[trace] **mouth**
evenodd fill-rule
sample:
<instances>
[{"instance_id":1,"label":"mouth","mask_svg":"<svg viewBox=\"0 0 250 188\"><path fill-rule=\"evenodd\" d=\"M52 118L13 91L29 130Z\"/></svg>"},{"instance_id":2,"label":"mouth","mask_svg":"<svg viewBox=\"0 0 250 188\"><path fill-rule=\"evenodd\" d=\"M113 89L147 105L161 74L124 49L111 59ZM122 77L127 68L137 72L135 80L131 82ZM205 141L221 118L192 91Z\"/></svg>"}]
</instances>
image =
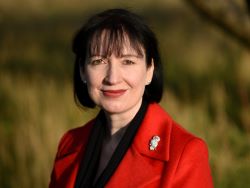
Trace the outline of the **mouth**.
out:
<instances>
[{"instance_id":1,"label":"mouth","mask_svg":"<svg viewBox=\"0 0 250 188\"><path fill-rule=\"evenodd\" d=\"M119 97L123 95L126 91L127 90L121 89L117 90L101 90L104 96L109 97Z\"/></svg>"}]
</instances>

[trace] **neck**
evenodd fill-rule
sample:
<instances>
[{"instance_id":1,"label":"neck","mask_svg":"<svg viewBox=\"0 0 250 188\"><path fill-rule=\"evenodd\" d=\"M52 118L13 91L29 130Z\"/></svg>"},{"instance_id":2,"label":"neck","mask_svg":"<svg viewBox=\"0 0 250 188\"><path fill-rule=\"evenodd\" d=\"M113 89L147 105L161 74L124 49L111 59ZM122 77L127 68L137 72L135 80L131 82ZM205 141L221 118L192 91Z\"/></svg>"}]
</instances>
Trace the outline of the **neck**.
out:
<instances>
[{"instance_id":1,"label":"neck","mask_svg":"<svg viewBox=\"0 0 250 188\"><path fill-rule=\"evenodd\" d=\"M107 125L110 131L110 135L112 135L114 134L122 128L128 125L130 121L134 118L136 114L139 110L141 106L142 102L142 100L139 102L134 106L130 109L124 112L120 113L111 113L105 112L105 113L107 120Z\"/></svg>"}]
</instances>

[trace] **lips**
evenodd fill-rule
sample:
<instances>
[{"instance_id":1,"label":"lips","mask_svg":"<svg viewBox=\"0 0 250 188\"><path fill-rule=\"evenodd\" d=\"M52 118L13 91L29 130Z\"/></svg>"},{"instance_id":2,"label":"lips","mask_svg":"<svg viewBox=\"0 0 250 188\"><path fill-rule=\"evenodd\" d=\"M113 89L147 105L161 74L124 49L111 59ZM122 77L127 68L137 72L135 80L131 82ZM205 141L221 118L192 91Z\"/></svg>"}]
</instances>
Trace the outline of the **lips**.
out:
<instances>
[{"instance_id":1,"label":"lips","mask_svg":"<svg viewBox=\"0 0 250 188\"><path fill-rule=\"evenodd\" d=\"M119 97L123 95L126 91L127 90L121 89L117 90L102 90L103 95L107 97Z\"/></svg>"}]
</instances>

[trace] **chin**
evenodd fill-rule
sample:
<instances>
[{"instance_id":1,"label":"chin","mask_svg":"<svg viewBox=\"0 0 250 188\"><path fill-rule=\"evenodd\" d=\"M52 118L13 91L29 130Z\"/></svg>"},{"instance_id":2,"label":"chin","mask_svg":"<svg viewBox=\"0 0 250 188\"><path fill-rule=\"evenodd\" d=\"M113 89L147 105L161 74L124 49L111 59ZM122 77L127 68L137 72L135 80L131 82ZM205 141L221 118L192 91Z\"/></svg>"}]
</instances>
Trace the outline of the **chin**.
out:
<instances>
[{"instance_id":1,"label":"chin","mask_svg":"<svg viewBox=\"0 0 250 188\"><path fill-rule=\"evenodd\" d=\"M108 106L110 107L102 107L103 110L111 114L116 114L121 113L127 110L124 109L119 107L112 107Z\"/></svg>"},{"instance_id":2,"label":"chin","mask_svg":"<svg viewBox=\"0 0 250 188\"><path fill-rule=\"evenodd\" d=\"M101 107L103 110L111 114L120 113L121 113L129 109L130 108L123 105L125 104L113 103L105 103L107 104L102 104Z\"/></svg>"}]
</instances>

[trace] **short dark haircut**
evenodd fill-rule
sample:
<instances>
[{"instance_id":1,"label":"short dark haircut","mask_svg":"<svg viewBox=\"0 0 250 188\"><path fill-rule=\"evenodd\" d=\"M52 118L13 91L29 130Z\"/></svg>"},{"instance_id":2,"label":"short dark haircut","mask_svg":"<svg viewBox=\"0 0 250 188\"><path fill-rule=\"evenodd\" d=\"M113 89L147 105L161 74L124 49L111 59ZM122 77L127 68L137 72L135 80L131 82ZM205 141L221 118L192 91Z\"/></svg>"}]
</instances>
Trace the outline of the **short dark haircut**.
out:
<instances>
[{"instance_id":1,"label":"short dark haircut","mask_svg":"<svg viewBox=\"0 0 250 188\"><path fill-rule=\"evenodd\" d=\"M92 108L96 106L90 97L88 93L87 85L82 82L80 74L80 70L86 62L86 60L91 54L101 53L107 56L111 55L113 53L120 55L124 44L125 36L128 38L131 45L138 54L142 54L144 49L145 53L147 67L152 66L152 59L154 63L154 71L151 83L145 87L143 98L149 102L160 102L163 91L163 77L161 61L158 47L158 43L154 33L152 31L147 25L141 17L125 9L110 9L93 16L86 22L76 35L73 41L73 51L76 56L74 68L74 95L76 103L81 106Z\"/></svg>"}]
</instances>

